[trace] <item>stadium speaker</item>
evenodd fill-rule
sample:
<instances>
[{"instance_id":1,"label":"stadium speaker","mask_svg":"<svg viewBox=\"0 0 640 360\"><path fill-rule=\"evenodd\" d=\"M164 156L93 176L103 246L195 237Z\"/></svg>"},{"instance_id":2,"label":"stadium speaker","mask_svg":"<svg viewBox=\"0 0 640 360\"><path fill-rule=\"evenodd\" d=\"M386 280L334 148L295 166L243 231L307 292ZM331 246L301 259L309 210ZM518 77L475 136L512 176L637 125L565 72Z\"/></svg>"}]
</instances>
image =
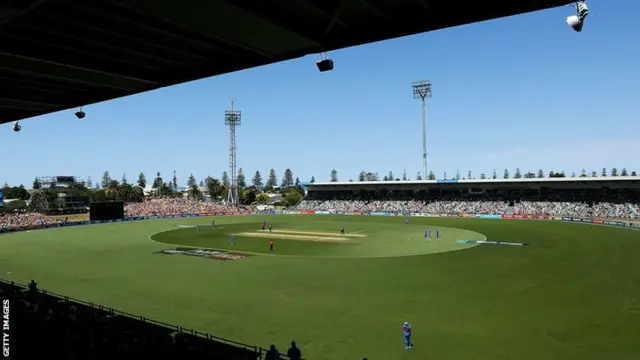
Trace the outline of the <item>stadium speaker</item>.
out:
<instances>
[{"instance_id":1,"label":"stadium speaker","mask_svg":"<svg viewBox=\"0 0 640 360\"><path fill-rule=\"evenodd\" d=\"M322 72L330 71L334 69L334 64L333 60L329 59L324 59L316 62L316 65L319 71Z\"/></svg>"},{"instance_id":2,"label":"stadium speaker","mask_svg":"<svg viewBox=\"0 0 640 360\"><path fill-rule=\"evenodd\" d=\"M76 115L77 119L84 119L86 115L84 111L80 110L80 111L75 112L75 117Z\"/></svg>"}]
</instances>

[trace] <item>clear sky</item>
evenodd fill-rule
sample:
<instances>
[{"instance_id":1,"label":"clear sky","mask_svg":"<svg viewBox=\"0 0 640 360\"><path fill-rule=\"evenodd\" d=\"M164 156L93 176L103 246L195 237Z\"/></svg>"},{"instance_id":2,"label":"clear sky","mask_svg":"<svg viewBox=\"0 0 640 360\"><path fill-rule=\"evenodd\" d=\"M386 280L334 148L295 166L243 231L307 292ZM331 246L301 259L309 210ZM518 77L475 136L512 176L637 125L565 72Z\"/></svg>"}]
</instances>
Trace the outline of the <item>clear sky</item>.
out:
<instances>
[{"instance_id":1,"label":"clear sky","mask_svg":"<svg viewBox=\"0 0 640 360\"><path fill-rule=\"evenodd\" d=\"M141 171L150 179L159 170L167 180L176 169L181 187L191 172L199 180L208 175L219 177L228 165L228 130L224 124L224 111L229 109L232 97L243 116L243 125L237 129L238 165L244 169L248 181L258 169L265 178L270 168L275 168L280 179L287 166L304 182L315 176L317 181L327 181L332 167L337 169L340 180L356 179L361 170L401 176L404 169L413 180L422 167L421 106L411 93L412 80L432 79L434 97L428 102L427 139L429 168L440 178L454 176L458 168L464 178L470 169L474 175L514 169L575 172L624 167L640 171L640 124L638 120L640 65L640 0L589 0L590 14L582 34L573 32L564 21L574 10L568 7L438 31L329 53L336 63L334 72L318 74L314 64L318 57L309 57L207 79L85 107L88 116L82 122L75 119L72 110L24 121L22 133L12 133L10 123L3 127L2 141L5 148L0 183L31 185L35 176L73 175L98 180L106 169L118 180L124 172L133 181Z\"/></svg>"}]
</instances>

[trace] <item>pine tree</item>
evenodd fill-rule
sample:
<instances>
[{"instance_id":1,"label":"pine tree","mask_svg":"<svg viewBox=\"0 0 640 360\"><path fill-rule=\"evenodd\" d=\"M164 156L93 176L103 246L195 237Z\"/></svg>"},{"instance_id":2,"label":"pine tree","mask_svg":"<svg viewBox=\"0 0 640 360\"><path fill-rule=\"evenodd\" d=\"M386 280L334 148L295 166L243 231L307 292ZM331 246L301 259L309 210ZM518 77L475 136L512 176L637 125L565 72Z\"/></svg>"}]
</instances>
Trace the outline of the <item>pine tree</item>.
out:
<instances>
[{"instance_id":1,"label":"pine tree","mask_svg":"<svg viewBox=\"0 0 640 360\"><path fill-rule=\"evenodd\" d=\"M435 180L436 178L435 173L431 170L430 172L429 170L428 179L429 180Z\"/></svg>"},{"instance_id":2,"label":"pine tree","mask_svg":"<svg viewBox=\"0 0 640 360\"><path fill-rule=\"evenodd\" d=\"M362 170L359 175L358 181L362 182L365 181L366 177L366 172L363 170Z\"/></svg>"},{"instance_id":3,"label":"pine tree","mask_svg":"<svg viewBox=\"0 0 640 360\"><path fill-rule=\"evenodd\" d=\"M174 191L177 191L178 187L178 182L176 174L176 173L175 169L173 172L172 183ZM193 175L192 173L191 175Z\"/></svg>"},{"instance_id":4,"label":"pine tree","mask_svg":"<svg viewBox=\"0 0 640 360\"><path fill-rule=\"evenodd\" d=\"M539 169L537 174L537 178L544 178L544 173L542 169Z\"/></svg>"},{"instance_id":5,"label":"pine tree","mask_svg":"<svg viewBox=\"0 0 640 360\"><path fill-rule=\"evenodd\" d=\"M310 180L311 185L312 184L315 183L315 178L313 175Z\"/></svg>"},{"instance_id":6,"label":"pine tree","mask_svg":"<svg viewBox=\"0 0 640 360\"><path fill-rule=\"evenodd\" d=\"M520 168L517 168L515 174L514 173L514 178L518 179L522 178L522 176Z\"/></svg>"},{"instance_id":7,"label":"pine tree","mask_svg":"<svg viewBox=\"0 0 640 360\"><path fill-rule=\"evenodd\" d=\"M141 172L138 177L137 185L143 188L147 187L146 186L146 178L144 174L144 173Z\"/></svg>"},{"instance_id":8,"label":"pine tree","mask_svg":"<svg viewBox=\"0 0 640 360\"><path fill-rule=\"evenodd\" d=\"M112 180L108 171L105 171L103 174L101 181L101 185L103 189L104 188L108 187L111 181Z\"/></svg>"},{"instance_id":9,"label":"pine tree","mask_svg":"<svg viewBox=\"0 0 640 360\"><path fill-rule=\"evenodd\" d=\"M189 178L188 176L187 186L188 188L192 188L197 186L197 181L194 175L192 174L190 174Z\"/></svg>"},{"instance_id":10,"label":"pine tree","mask_svg":"<svg viewBox=\"0 0 640 360\"><path fill-rule=\"evenodd\" d=\"M258 189L262 189L263 185L263 182L262 177L260 171L256 171L253 178L252 179L252 186Z\"/></svg>"},{"instance_id":11,"label":"pine tree","mask_svg":"<svg viewBox=\"0 0 640 360\"><path fill-rule=\"evenodd\" d=\"M236 183L239 191L246 188L246 179L242 168L239 168L237 174L237 178Z\"/></svg>"},{"instance_id":12,"label":"pine tree","mask_svg":"<svg viewBox=\"0 0 640 360\"><path fill-rule=\"evenodd\" d=\"M277 178L275 169L271 168L273 169L270 169L268 178L266 183L266 187L270 189L275 188L277 185Z\"/></svg>"},{"instance_id":13,"label":"pine tree","mask_svg":"<svg viewBox=\"0 0 640 360\"><path fill-rule=\"evenodd\" d=\"M628 176L628 173L626 168L623 168L621 171L621 176Z\"/></svg>"},{"instance_id":14,"label":"pine tree","mask_svg":"<svg viewBox=\"0 0 640 360\"><path fill-rule=\"evenodd\" d=\"M416 180L420 181L422 180L422 176L421 176L420 172L418 172L416 178Z\"/></svg>"},{"instance_id":15,"label":"pine tree","mask_svg":"<svg viewBox=\"0 0 640 360\"><path fill-rule=\"evenodd\" d=\"M485 173L481 173L480 178L480 179L484 179L482 180L486 179L486 177Z\"/></svg>"},{"instance_id":16,"label":"pine tree","mask_svg":"<svg viewBox=\"0 0 640 360\"><path fill-rule=\"evenodd\" d=\"M293 174L291 169L287 168L284 173L282 181L282 187L285 188L293 186L294 184Z\"/></svg>"},{"instance_id":17,"label":"pine tree","mask_svg":"<svg viewBox=\"0 0 640 360\"><path fill-rule=\"evenodd\" d=\"M338 182L338 174L336 169L332 169L331 173L330 174L330 181L333 182Z\"/></svg>"},{"instance_id":18,"label":"pine tree","mask_svg":"<svg viewBox=\"0 0 640 360\"><path fill-rule=\"evenodd\" d=\"M503 178L505 179L509 179L509 175L510 177L508 169L505 169L504 172Z\"/></svg>"},{"instance_id":19,"label":"pine tree","mask_svg":"<svg viewBox=\"0 0 640 360\"><path fill-rule=\"evenodd\" d=\"M222 185L226 188L229 188L230 184L229 175L227 171L224 171L221 178Z\"/></svg>"},{"instance_id":20,"label":"pine tree","mask_svg":"<svg viewBox=\"0 0 640 360\"><path fill-rule=\"evenodd\" d=\"M152 187L152 188L157 189L162 189L164 185L164 182L160 172L157 172L156 177L154 180Z\"/></svg>"},{"instance_id":21,"label":"pine tree","mask_svg":"<svg viewBox=\"0 0 640 360\"><path fill-rule=\"evenodd\" d=\"M120 184L121 183L123 185L128 185L128 180L126 176L126 173L123 173L121 180Z\"/></svg>"},{"instance_id":22,"label":"pine tree","mask_svg":"<svg viewBox=\"0 0 640 360\"><path fill-rule=\"evenodd\" d=\"M493 169L492 179L497 179L497 173L496 169Z\"/></svg>"}]
</instances>

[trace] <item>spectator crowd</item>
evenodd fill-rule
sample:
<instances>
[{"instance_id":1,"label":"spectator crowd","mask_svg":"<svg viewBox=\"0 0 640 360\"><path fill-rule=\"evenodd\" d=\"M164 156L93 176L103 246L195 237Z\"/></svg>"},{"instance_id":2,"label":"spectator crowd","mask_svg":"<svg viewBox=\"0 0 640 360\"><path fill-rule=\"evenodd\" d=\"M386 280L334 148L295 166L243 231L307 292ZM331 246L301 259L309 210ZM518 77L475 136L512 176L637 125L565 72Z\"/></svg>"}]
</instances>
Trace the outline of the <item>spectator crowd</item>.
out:
<instances>
[{"instance_id":1,"label":"spectator crowd","mask_svg":"<svg viewBox=\"0 0 640 360\"><path fill-rule=\"evenodd\" d=\"M130 203L125 205L125 216L129 217L144 216L164 216L180 214L205 213L211 213L230 212L241 211L238 207L217 203L200 201L183 198L153 198L137 203Z\"/></svg>"},{"instance_id":2,"label":"spectator crowd","mask_svg":"<svg viewBox=\"0 0 640 360\"><path fill-rule=\"evenodd\" d=\"M584 202L558 201L512 201L479 199L475 200L458 198L454 199L424 201L408 200L374 200L370 201L356 200L304 200L294 209L299 210L333 211L340 212L361 212L365 213L380 212L441 214L451 215L464 214L515 214L581 217L591 217L617 219L640 219L640 204L628 202L601 202L593 204L588 204Z\"/></svg>"}]
</instances>

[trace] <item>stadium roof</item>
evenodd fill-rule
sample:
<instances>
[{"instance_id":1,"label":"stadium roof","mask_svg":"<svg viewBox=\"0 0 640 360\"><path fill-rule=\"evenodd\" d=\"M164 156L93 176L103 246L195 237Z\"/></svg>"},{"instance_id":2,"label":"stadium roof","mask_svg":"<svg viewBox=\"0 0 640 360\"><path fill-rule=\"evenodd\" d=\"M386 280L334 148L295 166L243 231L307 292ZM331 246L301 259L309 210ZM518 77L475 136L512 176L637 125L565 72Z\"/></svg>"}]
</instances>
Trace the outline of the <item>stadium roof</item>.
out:
<instances>
[{"instance_id":1,"label":"stadium roof","mask_svg":"<svg viewBox=\"0 0 640 360\"><path fill-rule=\"evenodd\" d=\"M0 3L0 124L99 102L171 85L331 50L564 5L573 2L568 0L488 0L482 1L416 0L184 0L180 2L157 0L13 0Z\"/></svg>"},{"instance_id":2,"label":"stadium roof","mask_svg":"<svg viewBox=\"0 0 640 360\"><path fill-rule=\"evenodd\" d=\"M492 184L505 184L512 183L516 184L527 183L594 183L635 182L640 182L640 176L617 176L613 177L572 177L532 178L489 179L432 180L371 181L335 182L316 182L309 187L316 187L321 186L325 187L334 186L366 186L371 185L384 186L385 184L392 185L414 185L443 184L467 184L471 185Z\"/></svg>"}]
</instances>

